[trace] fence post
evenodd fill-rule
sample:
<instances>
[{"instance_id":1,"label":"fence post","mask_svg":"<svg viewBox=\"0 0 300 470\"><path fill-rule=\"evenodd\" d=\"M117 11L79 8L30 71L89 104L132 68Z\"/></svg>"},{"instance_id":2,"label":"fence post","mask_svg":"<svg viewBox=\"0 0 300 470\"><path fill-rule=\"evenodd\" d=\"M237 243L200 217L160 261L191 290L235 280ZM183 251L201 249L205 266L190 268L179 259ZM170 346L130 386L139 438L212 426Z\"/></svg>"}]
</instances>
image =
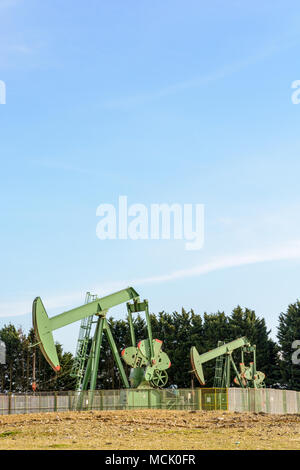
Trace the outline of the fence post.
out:
<instances>
[{"instance_id":1,"label":"fence post","mask_svg":"<svg viewBox=\"0 0 300 470\"><path fill-rule=\"evenodd\" d=\"M8 394L8 414L11 414L11 406L12 394L10 391Z\"/></svg>"},{"instance_id":2,"label":"fence post","mask_svg":"<svg viewBox=\"0 0 300 470\"><path fill-rule=\"evenodd\" d=\"M287 412L287 397L286 390L283 390L282 393L282 412L285 413Z\"/></svg>"},{"instance_id":3,"label":"fence post","mask_svg":"<svg viewBox=\"0 0 300 470\"><path fill-rule=\"evenodd\" d=\"M296 392L297 404L297 413L300 413L300 392L298 391Z\"/></svg>"},{"instance_id":4,"label":"fence post","mask_svg":"<svg viewBox=\"0 0 300 470\"><path fill-rule=\"evenodd\" d=\"M56 413L57 409L57 393L55 390L54 395L54 410Z\"/></svg>"},{"instance_id":5,"label":"fence post","mask_svg":"<svg viewBox=\"0 0 300 470\"><path fill-rule=\"evenodd\" d=\"M197 392L198 396L198 410L202 410L202 392L201 388L198 388Z\"/></svg>"}]
</instances>

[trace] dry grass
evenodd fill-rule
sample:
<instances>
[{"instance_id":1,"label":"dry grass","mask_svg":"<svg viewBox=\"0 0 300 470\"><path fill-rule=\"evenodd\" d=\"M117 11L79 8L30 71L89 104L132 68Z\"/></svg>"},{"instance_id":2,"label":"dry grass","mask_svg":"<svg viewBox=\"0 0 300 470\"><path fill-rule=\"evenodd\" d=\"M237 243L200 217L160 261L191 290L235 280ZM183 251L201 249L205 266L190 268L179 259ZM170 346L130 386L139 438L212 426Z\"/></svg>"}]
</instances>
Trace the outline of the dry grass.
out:
<instances>
[{"instance_id":1,"label":"dry grass","mask_svg":"<svg viewBox=\"0 0 300 470\"><path fill-rule=\"evenodd\" d=\"M20 415L0 416L0 450L63 449L161 450L226 449L300 449L300 415L273 415L250 413L237 413L217 411L199 411L136 410L132 411L105 411L50 413Z\"/></svg>"}]
</instances>

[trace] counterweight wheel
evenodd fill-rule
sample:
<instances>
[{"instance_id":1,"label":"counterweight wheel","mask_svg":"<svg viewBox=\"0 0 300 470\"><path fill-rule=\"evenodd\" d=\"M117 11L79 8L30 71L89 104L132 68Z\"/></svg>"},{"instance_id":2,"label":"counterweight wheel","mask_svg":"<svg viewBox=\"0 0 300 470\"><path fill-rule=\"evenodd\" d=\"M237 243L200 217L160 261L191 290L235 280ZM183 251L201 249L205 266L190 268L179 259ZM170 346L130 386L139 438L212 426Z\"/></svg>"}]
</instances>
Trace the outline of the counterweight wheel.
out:
<instances>
[{"instance_id":1,"label":"counterweight wheel","mask_svg":"<svg viewBox=\"0 0 300 470\"><path fill-rule=\"evenodd\" d=\"M154 387L161 388L162 388L167 384L168 380L168 375L166 371L164 370L160 370L156 369L154 372L151 382L151 383Z\"/></svg>"}]
</instances>

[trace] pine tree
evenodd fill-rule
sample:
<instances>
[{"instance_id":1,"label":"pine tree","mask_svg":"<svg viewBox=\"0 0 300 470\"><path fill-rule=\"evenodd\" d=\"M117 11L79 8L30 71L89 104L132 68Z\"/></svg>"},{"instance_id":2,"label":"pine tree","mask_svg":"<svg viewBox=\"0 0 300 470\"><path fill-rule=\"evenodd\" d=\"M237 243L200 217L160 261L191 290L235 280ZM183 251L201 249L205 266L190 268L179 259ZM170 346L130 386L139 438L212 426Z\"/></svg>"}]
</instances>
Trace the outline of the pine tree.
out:
<instances>
[{"instance_id":1,"label":"pine tree","mask_svg":"<svg viewBox=\"0 0 300 470\"><path fill-rule=\"evenodd\" d=\"M286 312L280 314L279 319L278 333L277 337L279 342L280 354L281 383L282 387L293 390L300 390L300 364L295 361L295 354L296 352L293 346L295 346L294 342L300 340L300 301L298 300L293 304L289 305Z\"/></svg>"},{"instance_id":2,"label":"pine tree","mask_svg":"<svg viewBox=\"0 0 300 470\"><path fill-rule=\"evenodd\" d=\"M255 311L247 308L243 309L238 305L233 311L229 319L229 324L231 331L232 340L242 336L244 336L249 340L251 344L256 346L256 368L266 374L265 382L267 387L277 386L280 379L278 360L278 349L274 341L269 336L271 331L266 328L265 318L260 318L256 315ZM239 353L235 353L233 357L237 358ZM247 354L245 357L245 363L247 359ZM248 356L250 361L252 356Z\"/></svg>"}]
</instances>

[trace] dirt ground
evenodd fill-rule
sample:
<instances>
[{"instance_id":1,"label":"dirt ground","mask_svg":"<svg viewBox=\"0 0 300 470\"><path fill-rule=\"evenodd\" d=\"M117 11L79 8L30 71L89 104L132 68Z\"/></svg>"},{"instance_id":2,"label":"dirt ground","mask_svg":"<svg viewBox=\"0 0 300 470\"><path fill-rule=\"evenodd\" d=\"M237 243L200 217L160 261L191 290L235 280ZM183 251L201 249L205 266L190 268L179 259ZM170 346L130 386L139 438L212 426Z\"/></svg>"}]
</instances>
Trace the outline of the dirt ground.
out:
<instances>
[{"instance_id":1,"label":"dirt ground","mask_svg":"<svg viewBox=\"0 0 300 470\"><path fill-rule=\"evenodd\" d=\"M95 411L50 413L19 415L0 415L0 450L42 450L58 449L71 450L105 449L116 450L170 450L217 449L300 449L300 415L271 415L260 413L236 413L220 411L194 411L142 410L132 411Z\"/></svg>"}]
</instances>

